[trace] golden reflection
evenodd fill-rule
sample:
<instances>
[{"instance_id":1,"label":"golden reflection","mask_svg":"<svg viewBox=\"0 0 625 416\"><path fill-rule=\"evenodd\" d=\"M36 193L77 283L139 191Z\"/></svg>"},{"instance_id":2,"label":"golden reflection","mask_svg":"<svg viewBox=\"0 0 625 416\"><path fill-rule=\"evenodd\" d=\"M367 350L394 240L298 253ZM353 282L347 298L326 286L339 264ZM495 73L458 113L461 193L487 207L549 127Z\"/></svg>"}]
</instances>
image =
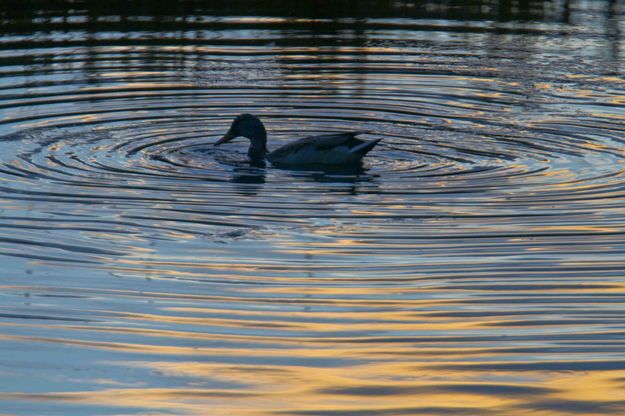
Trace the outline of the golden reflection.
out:
<instances>
[{"instance_id":1,"label":"golden reflection","mask_svg":"<svg viewBox=\"0 0 625 416\"><path fill-rule=\"evenodd\" d=\"M603 119L607 119L609 120L614 119L620 121L625 119L625 115L621 114L613 113L590 113L589 116L594 118Z\"/></svg>"},{"instance_id":2,"label":"golden reflection","mask_svg":"<svg viewBox=\"0 0 625 416\"><path fill-rule=\"evenodd\" d=\"M625 372L617 370L608 371L590 372L578 372L574 374L561 374L553 382L558 384L562 389L562 393L558 395L563 399L573 397L578 400L583 400L600 402L604 400L608 397L615 401L625 401L625 389L623 389L623 380L625 380ZM615 384L615 380L621 381Z\"/></svg>"},{"instance_id":3,"label":"golden reflection","mask_svg":"<svg viewBox=\"0 0 625 416\"><path fill-rule=\"evenodd\" d=\"M404 317L400 320L382 319L372 314L369 318L362 316L350 322L348 319L320 322L311 321L317 316L309 317L311 319L304 321L297 321L285 319L289 315L284 315L282 320L275 319L267 320L253 319L249 317L245 319L200 317L196 318L175 316L119 313L119 315L128 319L140 321L150 321L163 323L192 324L215 327L234 328L263 328L279 330L283 333L305 331L312 333L321 334L344 331L348 325L348 331L385 331L452 330L469 329L476 324L472 321L458 321L445 322L444 320L431 318L419 320L415 317ZM158 331L153 335L175 335L174 331L164 332ZM179 336L188 336L187 332L182 332ZM272 313L268 313L263 317L272 317ZM148 335L150 332L141 332ZM113 331L118 330L111 327ZM275 315L276 319L280 315Z\"/></svg>"},{"instance_id":4,"label":"golden reflection","mask_svg":"<svg viewBox=\"0 0 625 416\"><path fill-rule=\"evenodd\" d=\"M272 295L262 310L250 306L253 299L247 299L247 308L220 308L215 302L228 304L236 299L198 295L101 290L101 296L139 296L150 299L169 299L184 303L163 302L157 313L130 313L104 309L93 314L110 317L103 322L58 324L58 337L0 335L0 342L69 349L110 352L98 364L106 366L107 376L84 377L90 388L80 391L34 394L5 391L0 394L0 400L113 407L138 409L153 415L164 409L174 409L183 415L237 415L274 416L278 414L366 414L376 410L383 414L499 415L522 416L529 414L564 416L581 406L588 409L625 399L622 388L625 371L601 362L600 352L593 358L581 356L577 346L562 342L557 348L537 337L530 342L515 338L517 331L507 332L506 324L535 318L535 314L522 315L513 305L495 305L490 309L468 307L464 289L448 288L446 294L458 293L458 298L428 299L428 294L441 293L440 287L306 287L306 293L320 296L302 300L301 308L282 308L278 302L303 291L301 287L267 287L248 291ZM540 289L540 293L587 293L588 287L556 287L548 289ZM32 333L50 330L49 324L32 322L13 326ZM605 287L595 286L591 290L621 292L624 282ZM424 299L392 299L411 290L420 293ZM33 291L33 287L3 286L4 292ZM342 309L306 309L319 301ZM521 327L539 335L553 330L533 326ZM138 383L124 374L144 374L151 374ZM595 329L572 322L576 333ZM1 324L5 333L12 329L10 322ZM378 299L364 300L357 297L375 295ZM452 312L482 312L466 316ZM602 325L602 317L597 315L596 326ZM566 328L566 318L556 325ZM533 310L545 307L535 303ZM480 291L477 283L472 291ZM497 294L503 304L507 301Z\"/></svg>"},{"instance_id":5,"label":"golden reflection","mask_svg":"<svg viewBox=\"0 0 625 416\"><path fill-rule=\"evenodd\" d=\"M148 411L174 407L182 415L245 415L306 414L367 414L378 411L382 414L433 414L460 414L521 416L529 414L570 415L580 406L599 406L602 402L615 403L625 398L620 380L624 375L622 371L605 371L585 373L530 371L521 374L511 371L483 372L481 381L480 374L433 369L426 364L420 366L413 363L370 363L339 368L307 365L236 364L223 364L195 361L174 362L160 361L122 361L109 364L123 368L147 369L161 377L173 380L187 380L178 388L115 388L64 393L29 394L23 393L1 393L0 398L25 401L50 401L89 405L101 405L138 408Z\"/></svg>"},{"instance_id":6,"label":"golden reflection","mask_svg":"<svg viewBox=\"0 0 625 416\"><path fill-rule=\"evenodd\" d=\"M534 83L533 86L535 89L548 90L552 88L553 86L552 84L548 83Z\"/></svg>"}]
</instances>

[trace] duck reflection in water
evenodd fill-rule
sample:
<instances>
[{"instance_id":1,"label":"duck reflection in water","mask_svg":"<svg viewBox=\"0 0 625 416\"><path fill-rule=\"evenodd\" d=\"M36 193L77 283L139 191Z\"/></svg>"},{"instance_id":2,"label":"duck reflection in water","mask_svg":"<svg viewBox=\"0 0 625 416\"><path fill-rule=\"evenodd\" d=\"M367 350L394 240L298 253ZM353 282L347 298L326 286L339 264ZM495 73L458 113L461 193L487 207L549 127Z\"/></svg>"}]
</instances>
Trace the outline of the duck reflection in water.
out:
<instances>
[{"instance_id":1,"label":"duck reflection in water","mask_svg":"<svg viewBox=\"0 0 625 416\"><path fill-rule=\"evenodd\" d=\"M333 192L346 192L353 195L358 194L358 185L366 183L374 183L378 175L369 173L360 163L349 167L310 167L307 169L279 169L287 175L282 177L282 181L295 182L315 182L328 185L321 191L330 193ZM267 174L266 165L264 161L251 161L241 162L232 168L230 182L239 185L236 190L243 195L256 195L265 183ZM344 185L352 185L347 187Z\"/></svg>"},{"instance_id":2,"label":"duck reflection in water","mask_svg":"<svg viewBox=\"0 0 625 416\"><path fill-rule=\"evenodd\" d=\"M232 177L229 181L233 183L246 184L264 184L266 180L266 174L265 170L256 166L250 166L242 166L234 168Z\"/></svg>"},{"instance_id":3,"label":"duck reflection in water","mask_svg":"<svg viewBox=\"0 0 625 416\"><path fill-rule=\"evenodd\" d=\"M234 184L236 184L236 192L243 196L256 196L266 181L266 172L264 163L260 164L250 164L235 166L232 171L232 175L229 181Z\"/></svg>"}]
</instances>

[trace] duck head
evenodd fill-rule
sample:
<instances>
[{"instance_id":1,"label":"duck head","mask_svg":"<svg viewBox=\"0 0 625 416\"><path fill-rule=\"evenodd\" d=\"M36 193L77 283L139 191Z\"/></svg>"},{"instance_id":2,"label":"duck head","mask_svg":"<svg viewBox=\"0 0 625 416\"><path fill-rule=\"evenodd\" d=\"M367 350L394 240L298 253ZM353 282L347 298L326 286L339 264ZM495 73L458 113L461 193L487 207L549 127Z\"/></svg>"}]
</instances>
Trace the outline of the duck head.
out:
<instances>
[{"instance_id":1,"label":"duck head","mask_svg":"<svg viewBox=\"0 0 625 416\"><path fill-rule=\"evenodd\" d=\"M256 116L249 114L241 114L234 119L228 131L221 139L214 143L215 146L228 142L237 137L244 137L250 140L250 146L248 150L248 156L252 159L256 159L263 158L267 151L266 146L267 136L265 128L263 124Z\"/></svg>"}]
</instances>

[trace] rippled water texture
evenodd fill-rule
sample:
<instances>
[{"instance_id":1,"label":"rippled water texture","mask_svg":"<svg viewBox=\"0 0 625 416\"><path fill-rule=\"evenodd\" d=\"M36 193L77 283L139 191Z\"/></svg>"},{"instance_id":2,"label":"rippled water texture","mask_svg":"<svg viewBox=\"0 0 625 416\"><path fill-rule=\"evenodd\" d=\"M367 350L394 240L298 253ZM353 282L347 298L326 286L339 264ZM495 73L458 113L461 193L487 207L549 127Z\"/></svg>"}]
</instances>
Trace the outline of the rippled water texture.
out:
<instances>
[{"instance_id":1,"label":"rippled water texture","mask_svg":"<svg viewBox=\"0 0 625 416\"><path fill-rule=\"evenodd\" d=\"M621 51L622 12L617 2L339 2L315 2L231 2L213 9L191 1L127 8L74 2L65 8L25 6L1 11L0 80L0 415L293 415L312 416L625 414L625 81ZM249 166L244 139L213 148L236 114L251 111L266 121L271 148L308 134L365 129L365 138L383 138L359 169L325 171Z\"/></svg>"}]
</instances>

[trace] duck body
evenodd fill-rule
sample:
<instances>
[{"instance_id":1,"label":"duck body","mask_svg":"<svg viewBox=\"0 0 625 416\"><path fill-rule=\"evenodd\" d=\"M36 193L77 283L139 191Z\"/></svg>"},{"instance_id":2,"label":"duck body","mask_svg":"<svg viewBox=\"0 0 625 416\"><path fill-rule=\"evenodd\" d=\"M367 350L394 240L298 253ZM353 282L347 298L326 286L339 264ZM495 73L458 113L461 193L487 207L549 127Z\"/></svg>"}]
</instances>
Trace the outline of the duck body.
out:
<instances>
[{"instance_id":1,"label":"duck body","mask_svg":"<svg viewBox=\"0 0 625 416\"><path fill-rule=\"evenodd\" d=\"M266 151L266 132L263 124L258 118L250 114L243 114L236 117L226 135L214 145L219 145L240 136L250 139L250 146L248 150L248 155L251 160L257 160L266 159L276 166L293 167L301 167L318 165L325 166L348 166L360 163L362 159L381 139L366 141L356 137L360 132L346 132L306 137L284 145L271 152Z\"/></svg>"},{"instance_id":2,"label":"duck body","mask_svg":"<svg viewBox=\"0 0 625 416\"><path fill-rule=\"evenodd\" d=\"M374 140L368 142L354 137L362 132L346 132L342 133L314 136L303 138L285 145L271 152L266 155L267 160L276 165L289 166L314 165L351 165L359 163L367 152L373 148L380 139Z\"/></svg>"}]
</instances>

